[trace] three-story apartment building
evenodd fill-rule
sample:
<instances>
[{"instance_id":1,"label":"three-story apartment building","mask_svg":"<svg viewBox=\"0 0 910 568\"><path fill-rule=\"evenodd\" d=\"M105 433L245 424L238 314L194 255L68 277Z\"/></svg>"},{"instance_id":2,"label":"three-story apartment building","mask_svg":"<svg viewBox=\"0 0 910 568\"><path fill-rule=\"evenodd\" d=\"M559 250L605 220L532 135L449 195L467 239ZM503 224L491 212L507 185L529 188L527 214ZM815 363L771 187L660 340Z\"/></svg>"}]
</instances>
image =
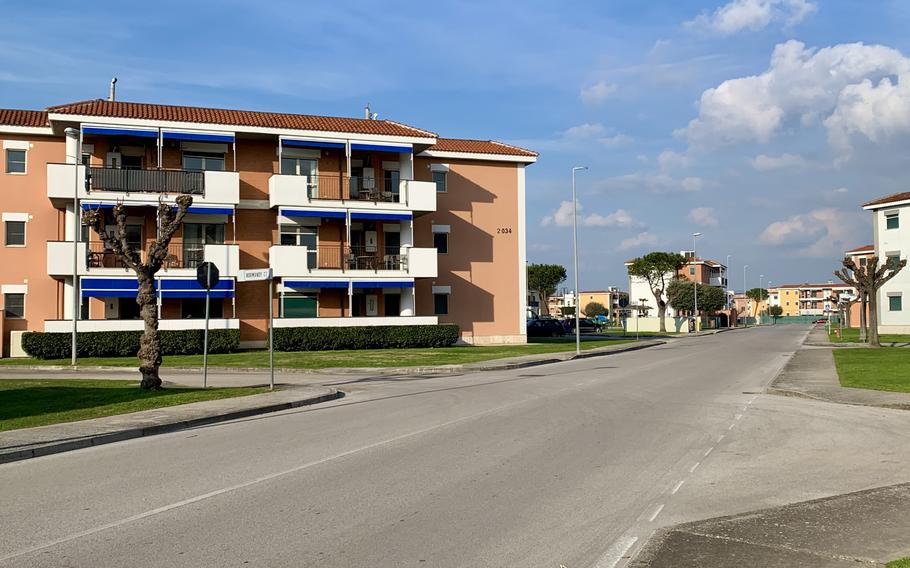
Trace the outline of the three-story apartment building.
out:
<instances>
[{"instance_id":1,"label":"three-story apartment building","mask_svg":"<svg viewBox=\"0 0 910 568\"><path fill-rule=\"evenodd\" d=\"M873 228L874 244L872 253L878 258L880 263L906 259L910 246L910 192L904 192L883 197L864 204L863 208L873 213ZM903 300L904 292L908 293L908 302L910 302L910 269L904 268L901 272L882 286L878 292L877 303L879 331L883 333L910 333L910 309L903 310Z\"/></svg>"},{"instance_id":2,"label":"three-story apartment building","mask_svg":"<svg viewBox=\"0 0 910 568\"><path fill-rule=\"evenodd\" d=\"M128 244L143 252L156 235L158 206L188 193L194 202L173 240L157 283L162 329L200 328L205 310L205 292L194 279L197 265L210 260L220 269L221 281L211 293L211 327L239 329L244 347L264 344L269 300L274 304L276 327L393 325L457 323L464 341L476 344L525 341L525 166L536 162L536 153L499 142L441 138L432 132L390 121L91 100L34 111L0 110L0 141L3 153L0 192L4 245L0 250L3 354L18 353L20 331L71 331L75 316L78 331L141 330L135 298L138 283L129 269L81 221L84 210L101 209L113 231L112 209L117 202L126 205ZM272 268L276 293L270 300L268 282L236 282L239 269Z\"/></svg>"}]
</instances>

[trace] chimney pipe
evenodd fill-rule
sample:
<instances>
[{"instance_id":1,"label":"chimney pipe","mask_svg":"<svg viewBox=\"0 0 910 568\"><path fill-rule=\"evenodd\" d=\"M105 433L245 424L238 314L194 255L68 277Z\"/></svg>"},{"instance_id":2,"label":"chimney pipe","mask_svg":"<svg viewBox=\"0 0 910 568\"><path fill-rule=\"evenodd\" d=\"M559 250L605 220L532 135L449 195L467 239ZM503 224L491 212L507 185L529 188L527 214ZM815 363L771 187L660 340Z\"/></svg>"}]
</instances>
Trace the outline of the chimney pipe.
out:
<instances>
[{"instance_id":1,"label":"chimney pipe","mask_svg":"<svg viewBox=\"0 0 910 568\"><path fill-rule=\"evenodd\" d=\"M368 102L364 108L364 119L369 120L371 119L371 114L372 116L370 105Z\"/></svg>"},{"instance_id":2,"label":"chimney pipe","mask_svg":"<svg viewBox=\"0 0 910 568\"><path fill-rule=\"evenodd\" d=\"M116 89L117 77L113 77L110 83L109 95L108 100L112 102L116 100Z\"/></svg>"}]
</instances>

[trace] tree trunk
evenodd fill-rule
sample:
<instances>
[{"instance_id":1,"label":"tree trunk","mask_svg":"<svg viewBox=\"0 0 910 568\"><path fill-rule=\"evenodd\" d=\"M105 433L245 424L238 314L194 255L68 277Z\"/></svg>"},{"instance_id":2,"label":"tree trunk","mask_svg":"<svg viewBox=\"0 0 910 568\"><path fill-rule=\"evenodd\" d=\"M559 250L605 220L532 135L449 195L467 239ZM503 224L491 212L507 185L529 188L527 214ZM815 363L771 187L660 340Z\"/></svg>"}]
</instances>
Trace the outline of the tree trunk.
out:
<instances>
[{"instance_id":1,"label":"tree trunk","mask_svg":"<svg viewBox=\"0 0 910 568\"><path fill-rule=\"evenodd\" d=\"M658 301L658 307L659 329L660 333L667 333L665 322L666 308L667 307L666 303Z\"/></svg>"},{"instance_id":2,"label":"tree trunk","mask_svg":"<svg viewBox=\"0 0 910 568\"><path fill-rule=\"evenodd\" d=\"M140 344L138 355L140 361L141 389L146 390L159 390L163 387L159 374L159 370L162 360L158 327L158 313L157 298L154 287L154 277L142 270L138 274L138 290L137 301L144 324L144 332L140 339Z\"/></svg>"},{"instance_id":3,"label":"tree trunk","mask_svg":"<svg viewBox=\"0 0 910 568\"><path fill-rule=\"evenodd\" d=\"M865 292L861 291L860 293L861 299L861 309L859 327L860 325L859 334L860 342L866 342L867 336L867 296Z\"/></svg>"},{"instance_id":4,"label":"tree trunk","mask_svg":"<svg viewBox=\"0 0 910 568\"><path fill-rule=\"evenodd\" d=\"M880 347L880 343L878 329L877 298L877 291L873 291L869 296L868 304L869 306L869 323L868 342L871 347Z\"/></svg>"}]
</instances>

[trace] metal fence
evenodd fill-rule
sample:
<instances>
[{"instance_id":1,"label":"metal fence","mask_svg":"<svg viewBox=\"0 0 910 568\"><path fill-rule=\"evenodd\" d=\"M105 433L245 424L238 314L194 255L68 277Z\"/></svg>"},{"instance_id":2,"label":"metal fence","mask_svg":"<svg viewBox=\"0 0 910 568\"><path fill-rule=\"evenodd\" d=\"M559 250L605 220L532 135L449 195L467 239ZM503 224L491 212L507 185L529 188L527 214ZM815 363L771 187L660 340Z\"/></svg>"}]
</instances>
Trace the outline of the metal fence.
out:
<instances>
[{"instance_id":1,"label":"metal fence","mask_svg":"<svg viewBox=\"0 0 910 568\"><path fill-rule=\"evenodd\" d=\"M151 169L138 169L90 167L91 181L90 186L92 190L131 193L178 193L198 195L204 195L204 172L198 171Z\"/></svg>"}]
</instances>

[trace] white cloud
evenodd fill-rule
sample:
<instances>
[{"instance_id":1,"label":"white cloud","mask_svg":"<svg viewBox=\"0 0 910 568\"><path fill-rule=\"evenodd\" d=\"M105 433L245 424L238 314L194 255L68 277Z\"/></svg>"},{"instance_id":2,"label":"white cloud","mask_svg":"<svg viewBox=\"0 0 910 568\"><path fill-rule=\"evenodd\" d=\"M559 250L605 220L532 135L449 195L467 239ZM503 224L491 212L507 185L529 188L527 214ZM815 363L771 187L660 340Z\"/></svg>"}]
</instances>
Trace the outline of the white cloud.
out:
<instances>
[{"instance_id":1,"label":"white cloud","mask_svg":"<svg viewBox=\"0 0 910 568\"><path fill-rule=\"evenodd\" d=\"M664 171L681 168L685 168L689 166L690 160L689 156L668 149L661 152L657 159L660 169Z\"/></svg>"},{"instance_id":2,"label":"white cloud","mask_svg":"<svg viewBox=\"0 0 910 568\"><path fill-rule=\"evenodd\" d=\"M602 124L598 123L585 123L579 125L573 126L569 128L562 133L562 137L569 139L588 139L605 134L606 130Z\"/></svg>"},{"instance_id":3,"label":"white cloud","mask_svg":"<svg viewBox=\"0 0 910 568\"><path fill-rule=\"evenodd\" d=\"M787 249L788 255L819 258L831 257L836 260L847 250L855 246L856 242L865 241L864 233L868 232L868 225L866 216L858 212L847 212L829 207L818 209L769 224L759 236L759 242L766 245Z\"/></svg>"},{"instance_id":4,"label":"white cloud","mask_svg":"<svg viewBox=\"0 0 910 568\"><path fill-rule=\"evenodd\" d=\"M700 226L718 226L718 221L716 212L713 208L707 207L699 207L691 210L688 216L689 220Z\"/></svg>"},{"instance_id":5,"label":"white cloud","mask_svg":"<svg viewBox=\"0 0 910 568\"><path fill-rule=\"evenodd\" d=\"M645 246L652 246L657 244L658 240L656 236L646 231L637 234L637 235L622 240L618 246L618 250L627 250L639 248Z\"/></svg>"},{"instance_id":6,"label":"white cloud","mask_svg":"<svg viewBox=\"0 0 910 568\"><path fill-rule=\"evenodd\" d=\"M733 35L742 31L747 30L755 32L765 29L773 22L782 23L786 26L792 26L801 22L817 10L817 4L808 0L734 0L716 9L712 14L703 13L694 19L683 24L687 27L725 36Z\"/></svg>"},{"instance_id":7,"label":"white cloud","mask_svg":"<svg viewBox=\"0 0 910 568\"><path fill-rule=\"evenodd\" d=\"M798 168L806 165L806 161L802 156L793 154L784 153L778 156L772 156L761 154L755 157L751 162L754 169L761 171L768 171L789 168Z\"/></svg>"},{"instance_id":8,"label":"white cloud","mask_svg":"<svg viewBox=\"0 0 910 568\"><path fill-rule=\"evenodd\" d=\"M761 74L728 80L702 94L699 105L699 115L676 133L697 146L716 146L745 142L767 143L784 128L822 124L827 129L829 142L843 154L850 153L852 138L860 135L876 144L895 134L910 132L910 60L894 49L880 45L841 44L821 49L808 48L799 41L789 41L775 47L768 70Z\"/></svg>"},{"instance_id":9,"label":"white cloud","mask_svg":"<svg viewBox=\"0 0 910 568\"><path fill-rule=\"evenodd\" d=\"M578 202L578 225L585 227L627 228L641 226L626 210L620 209L605 216L596 213L592 213L586 216L582 214L583 206ZM562 201L556 211L542 219L541 226L572 227L572 201Z\"/></svg>"},{"instance_id":10,"label":"white cloud","mask_svg":"<svg viewBox=\"0 0 910 568\"><path fill-rule=\"evenodd\" d=\"M694 192L699 191L708 186L708 182L702 178L691 176L680 179L661 172L636 172L636 173L613 177L598 184L605 189L624 190L635 192L648 192L660 194L680 192Z\"/></svg>"},{"instance_id":11,"label":"white cloud","mask_svg":"<svg viewBox=\"0 0 910 568\"><path fill-rule=\"evenodd\" d=\"M594 106L602 104L617 90L617 86L602 80L594 84L583 88L580 90L580 99L587 105Z\"/></svg>"},{"instance_id":12,"label":"white cloud","mask_svg":"<svg viewBox=\"0 0 910 568\"><path fill-rule=\"evenodd\" d=\"M512 142L518 145L541 150L565 152L577 152L583 149L597 149L601 146L612 148L629 145L634 139L600 123L584 123L570 127L563 131L556 133L552 138L542 139L517 140Z\"/></svg>"}]
</instances>

